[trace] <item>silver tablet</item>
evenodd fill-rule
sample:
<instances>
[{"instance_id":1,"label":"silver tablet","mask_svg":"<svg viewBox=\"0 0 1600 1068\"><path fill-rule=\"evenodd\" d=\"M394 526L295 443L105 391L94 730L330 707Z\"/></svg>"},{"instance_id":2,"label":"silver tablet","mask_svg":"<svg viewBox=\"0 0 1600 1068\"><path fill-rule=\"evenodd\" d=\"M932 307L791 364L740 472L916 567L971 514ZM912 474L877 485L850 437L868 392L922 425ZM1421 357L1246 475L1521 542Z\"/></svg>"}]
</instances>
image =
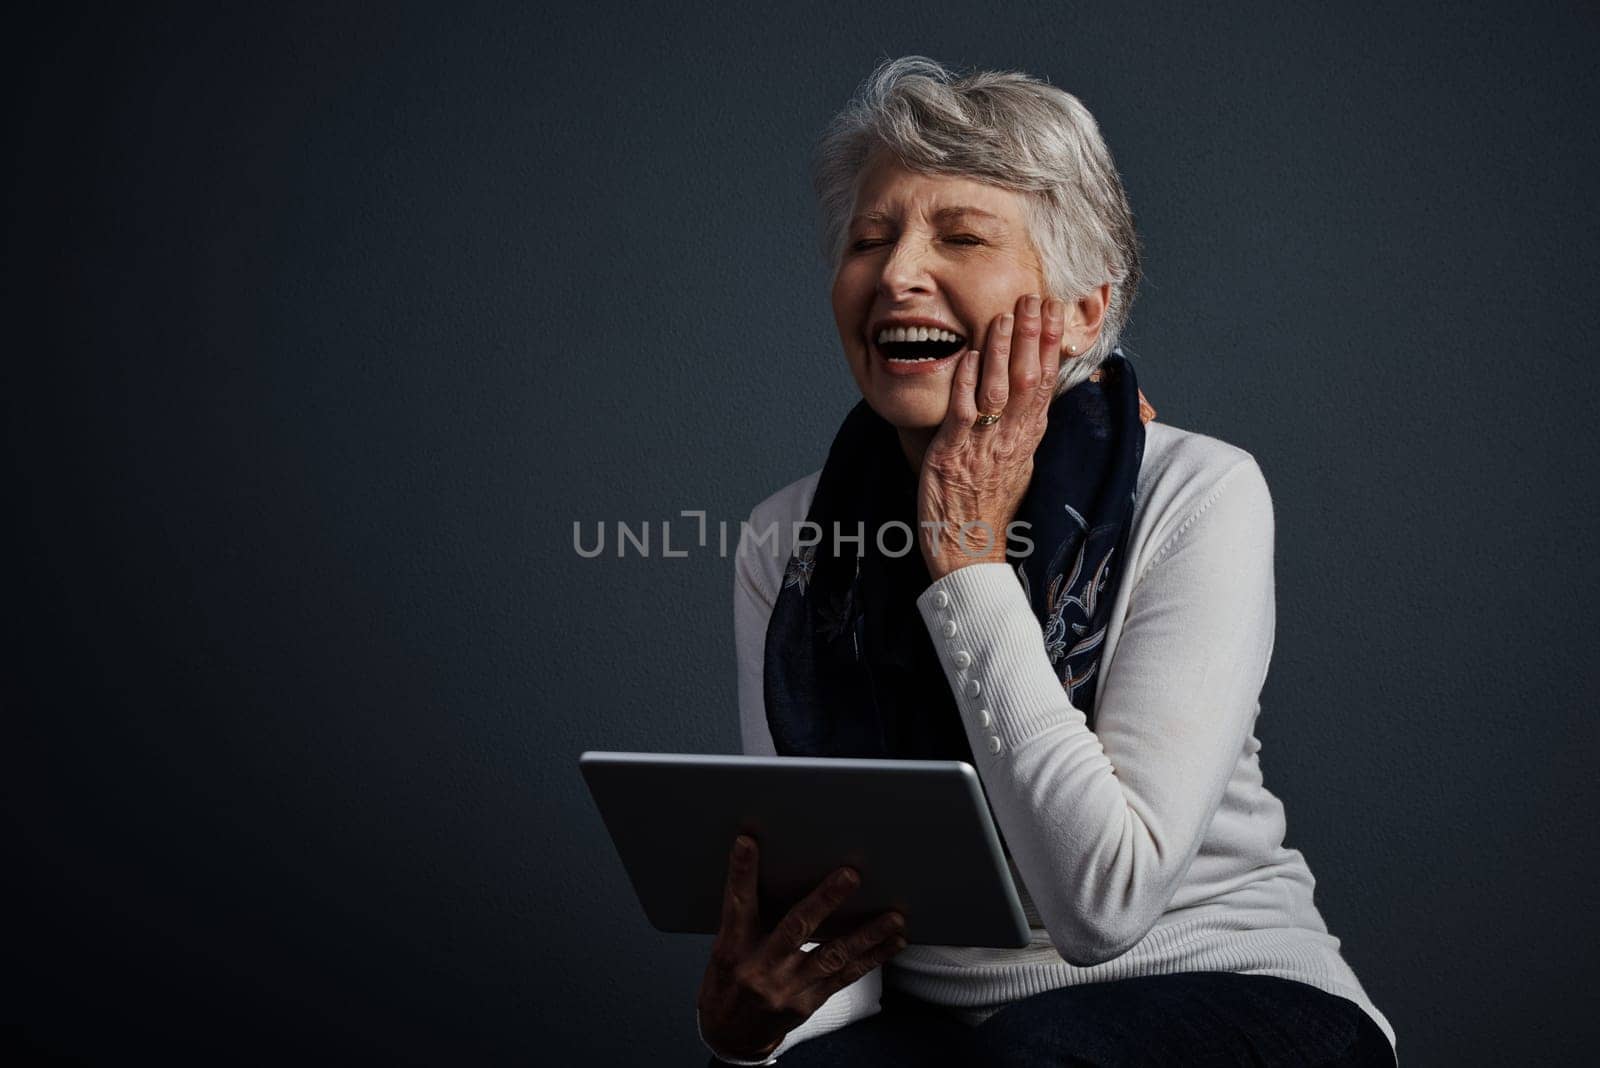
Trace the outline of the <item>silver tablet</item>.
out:
<instances>
[{"instance_id":1,"label":"silver tablet","mask_svg":"<svg viewBox=\"0 0 1600 1068\"><path fill-rule=\"evenodd\" d=\"M861 886L811 938L819 942L850 932L861 923L893 908L905 915L907 940L918 944L1022 948L1029 943L1029 928L975 769L966 762L598 752L584 752L578 764L650 923L659 931L713 934L718 930L729 852L741 831L758 839L761 919L769 928L839 865L851 865L862 875Z\"/></svg>"}]
</instances>

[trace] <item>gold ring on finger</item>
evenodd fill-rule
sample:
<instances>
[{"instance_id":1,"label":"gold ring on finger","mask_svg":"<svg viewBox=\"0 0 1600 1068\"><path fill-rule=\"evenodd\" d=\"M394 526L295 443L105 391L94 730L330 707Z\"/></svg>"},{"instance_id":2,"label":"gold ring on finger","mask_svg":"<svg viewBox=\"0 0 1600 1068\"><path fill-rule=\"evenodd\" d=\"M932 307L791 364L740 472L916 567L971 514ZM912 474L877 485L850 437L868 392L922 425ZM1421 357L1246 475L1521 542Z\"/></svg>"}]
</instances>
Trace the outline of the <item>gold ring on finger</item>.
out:
<instances>
[{"instance_id":1,"label":"gold ring on finger","mask_svg":"<svg viewBox=\"0 0 1600 1068\"><path fill-rule=\"evenodd\" d=\"M1001 418L1001 414L988 414L980 413L975 421L975 425L984 427L991 426L1000 422Z\"/></svg>"}]
</instances>

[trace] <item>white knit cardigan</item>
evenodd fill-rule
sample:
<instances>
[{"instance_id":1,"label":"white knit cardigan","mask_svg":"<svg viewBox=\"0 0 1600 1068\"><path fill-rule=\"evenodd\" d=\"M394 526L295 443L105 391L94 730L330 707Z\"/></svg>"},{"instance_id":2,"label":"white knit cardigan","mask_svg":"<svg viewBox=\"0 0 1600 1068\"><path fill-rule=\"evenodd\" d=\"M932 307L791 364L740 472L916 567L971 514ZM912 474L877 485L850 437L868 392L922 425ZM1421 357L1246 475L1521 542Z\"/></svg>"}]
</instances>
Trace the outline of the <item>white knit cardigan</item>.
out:
<instances>
[{"instance_id":1,"label":"white knit cardigan","mask_svg":"<svg viewBox=\"0 0 1600 1068\"><path fill-rule=\"evenodd\" d=\"M917 601L957 702L986 795L1009 849L1012 868L1034 936L1026 949L914 946L841 992L787 1036L775 1054L879 1011L883 983L943 1007L973 1026L1012 1001L1067 985L1177 972L1220 971L1281 976L1311 985L1359 1004L1395 1044L1393 1027L1370 1001L1313 903L1314 879L1301 852L1284 846L1284 806L1264 787L1254 729L1275 632L1273 505L1260 467L1248 452L1219 440L1151 421L1137 485L1130 538L1100 662L1094 731L1067 698L1049 660L1038 623L1012 568L1000 562L968 565L931 584ZM807 514L820 471L774 493L754 509L748 524L758 535L778 523L778 543L743 537L736 557L734 603L742 748L746 754L773 754L762 687L765 632L799 523Z\"/></svg>"}]
</instances>

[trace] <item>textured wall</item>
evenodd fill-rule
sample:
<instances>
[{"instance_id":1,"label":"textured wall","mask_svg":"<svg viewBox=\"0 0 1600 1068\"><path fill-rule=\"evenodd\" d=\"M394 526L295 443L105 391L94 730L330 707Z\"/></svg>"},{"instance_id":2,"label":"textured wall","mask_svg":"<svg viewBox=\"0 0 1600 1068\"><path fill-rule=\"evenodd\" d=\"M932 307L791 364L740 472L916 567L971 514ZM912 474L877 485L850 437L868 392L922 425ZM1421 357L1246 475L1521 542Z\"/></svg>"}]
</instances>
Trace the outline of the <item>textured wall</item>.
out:
<instances>
[{"instance_id":1,"label":"textured wall","mask_svg":"<svg viewBox=\"0 0 1600 1068\"><path fill-rule=\"evenodd\" d=\"M578 559L571 522L662 520L696 507L733 524L770 490L815 468L852 397L813 244L807 161L811 138L880 57L907 53L1036 72L1081 95L1102 122L1142 224L1150 270L1127 342L1162 419L1251 449L1270 481L1278 520L1279 633L1260 726L1265 772L1318 879L1318 903L1412 1064L1568 1063L1597 1041L1591 888L1595 755L1596 441L1596 13L1589 4L1173 11L1173 4L1021 5L1003 16L926 1L813 9L404 6L360 15L319 6L188 14L63 13L9 35L5 405L9 553L4 756L13 891L7 1042L105 1064L160 1050L167 1058L341 1055L396 1064L525 1062L542 1052L591 1053L604 1063L700 1063L691 1010L709 938L658 935L646 924L574 767L581 749L736 750L728 559Z\"/></svg>"}]
</instances>

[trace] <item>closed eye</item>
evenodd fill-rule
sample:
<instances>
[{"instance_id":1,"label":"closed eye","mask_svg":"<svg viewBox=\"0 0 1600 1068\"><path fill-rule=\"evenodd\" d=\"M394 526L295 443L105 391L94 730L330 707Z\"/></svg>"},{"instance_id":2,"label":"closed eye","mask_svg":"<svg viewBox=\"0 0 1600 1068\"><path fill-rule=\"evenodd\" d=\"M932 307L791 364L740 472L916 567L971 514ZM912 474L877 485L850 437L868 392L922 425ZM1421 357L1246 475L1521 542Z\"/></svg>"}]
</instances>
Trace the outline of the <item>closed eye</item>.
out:
<instances>
[{"instance_id":1,"label":"closed eye","mask_svg":"<svg viewBox=\"0 0 1600 1068\"><path fill-rule=\"evenodd\" d=\"M956 235L947 239L949 243L965 246L975 246L985 244L983 240L971 235ZM852 243L850 247L853 251L861 251L888 243L881 239L863 239Z\"/></svg>"}]
</instances>

